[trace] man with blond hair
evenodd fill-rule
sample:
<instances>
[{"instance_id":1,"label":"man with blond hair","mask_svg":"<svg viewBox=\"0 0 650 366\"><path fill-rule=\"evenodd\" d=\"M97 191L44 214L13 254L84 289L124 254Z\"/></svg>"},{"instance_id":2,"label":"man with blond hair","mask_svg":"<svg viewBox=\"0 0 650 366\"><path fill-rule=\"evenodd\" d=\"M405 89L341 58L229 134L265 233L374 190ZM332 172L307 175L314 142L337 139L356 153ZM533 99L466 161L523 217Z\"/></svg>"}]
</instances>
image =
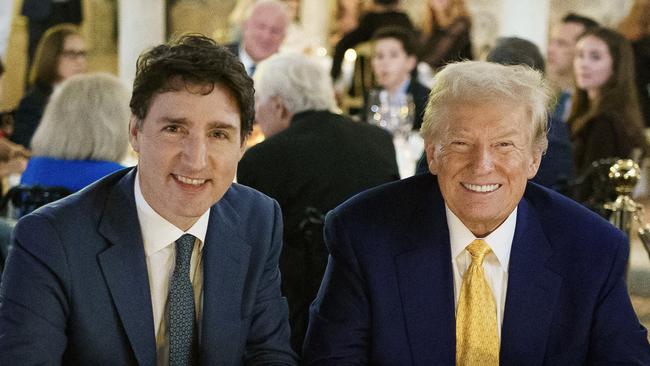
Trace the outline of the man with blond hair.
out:
<instances>
[{"instance_id":1,"label":"man with blond hair","mask_svg":"<svg viewBox=\"0 0 650 366\"><path fill-rule=\"evenodd\" d=\"M303 355L306 365L559 365L650 364L650 350L646 332L634 313L623 277L629 248L625 235L609 223L573 201L527 180L535 176L547 144L546 127L549 92L540 73L524 66L511 66L469 61L449 65L437 74L429 99L422 129L430 174L424 174L366 191L333 210L326 218L325 239L331 257L319 292L312 306Z\"/></svg>"}]
</instances>

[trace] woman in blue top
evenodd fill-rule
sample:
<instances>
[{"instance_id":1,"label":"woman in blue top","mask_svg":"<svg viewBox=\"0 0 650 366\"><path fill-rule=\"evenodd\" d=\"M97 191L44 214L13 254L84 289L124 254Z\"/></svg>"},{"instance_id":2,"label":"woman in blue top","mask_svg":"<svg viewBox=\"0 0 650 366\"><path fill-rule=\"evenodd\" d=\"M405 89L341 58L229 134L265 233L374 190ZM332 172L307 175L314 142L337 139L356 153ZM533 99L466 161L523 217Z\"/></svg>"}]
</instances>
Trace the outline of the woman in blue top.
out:
<instances>
[{"instance_id":1,"label":"woman in blue top","mask_svg":"<svg viewBox=\"0 0 650 366\"><path fill-rule=\"evenodd\" d=\"M128 148L129 90L114 76L102 73L75 76L64 82L53 94L32 140L32 156L21 178L21 184L51 186L62 186L74 192L88 185L102 177L123 167L119 162L124 158Z\"/></svg>"}]
</instances>

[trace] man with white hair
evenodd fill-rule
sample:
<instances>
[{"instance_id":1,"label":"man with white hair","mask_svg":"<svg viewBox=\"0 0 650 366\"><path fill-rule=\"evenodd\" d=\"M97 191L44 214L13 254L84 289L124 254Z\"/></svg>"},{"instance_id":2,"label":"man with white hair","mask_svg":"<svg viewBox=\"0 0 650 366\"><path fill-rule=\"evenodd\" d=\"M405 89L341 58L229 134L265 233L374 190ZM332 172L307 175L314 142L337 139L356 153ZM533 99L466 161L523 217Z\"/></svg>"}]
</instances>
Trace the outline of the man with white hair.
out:
<instances>
[{"instance_id":1,"label":"man with white hair","mask_svg":"<svg viewBox=\"0 0 650 366\"><path fill-rule=\"evenodd\" d=\"M561 365L650 365L650 352L646 332L634 313L623 277L629 249L627 238L620 230L576 202L527 180L535 176L547 144L547 105L550 95L542 74L526 66L510 66L473 61L450 64L435 76L421 131L431 174L422 174L361 193L327 214L324 232L330 257L320 290L310 309L310 321L303 351L304 365L456 365L460 366Z\"/></svg>"},{"instance_id":2,"label":"man with white hair","mask_svg":"<svg viewBox=\"0 0 650 366\"><path fill-rule=\"evenodd\" d=\"M259 0L251 8L249 13L242 25L243 33L241 42L227 45L227 48L237 56L244 65L249 76L253 75L256 69L258 63L264 60L278 51L285 38L290 21L289 16L289 10L286 4L278 0Z\"/></svg>"},{"instance_id":3,"label":"man with white hair","mask_svg":"<svg viewBox=\"0 0 650 366\"><path fill-rule=\"evenodd\" d=\"M289 303L293 348L300 351L307 323L308 308L318 289L327 260L327 255L322 238L322 215L358 192L399 178L392 138L387 132L375 126L352 121L341 115L332 112L336 107L330 76L320 65L303 55L277 54L261 63L254 78L256 89L256 120L267 139L250 148L239 163L237 177L239 183L253 187L277 200L283 212L285 245L280 260L283 292Z\"/></svg>"}]
</instances>

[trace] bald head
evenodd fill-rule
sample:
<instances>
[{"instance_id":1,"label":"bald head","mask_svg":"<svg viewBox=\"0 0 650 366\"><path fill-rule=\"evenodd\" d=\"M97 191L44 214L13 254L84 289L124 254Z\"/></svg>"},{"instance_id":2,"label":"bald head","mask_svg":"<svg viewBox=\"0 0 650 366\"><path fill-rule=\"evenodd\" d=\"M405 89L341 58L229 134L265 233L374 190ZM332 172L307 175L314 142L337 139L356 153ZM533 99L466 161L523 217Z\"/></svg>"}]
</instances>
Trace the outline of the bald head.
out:
<instances>
[{"instance_id":1,"label":"bald head","mask_svg":"<svg viewBox=\"0 0 650 366\"><path fill-rule=\"evenodd\" d=\"M252 58L255 63L262 61L277 52L285 37L289 21L288 8L285 4L277 0L261 0L255 4L244 23L243 30L243 46L247 54Z\"/></svg>"}]
</instances>

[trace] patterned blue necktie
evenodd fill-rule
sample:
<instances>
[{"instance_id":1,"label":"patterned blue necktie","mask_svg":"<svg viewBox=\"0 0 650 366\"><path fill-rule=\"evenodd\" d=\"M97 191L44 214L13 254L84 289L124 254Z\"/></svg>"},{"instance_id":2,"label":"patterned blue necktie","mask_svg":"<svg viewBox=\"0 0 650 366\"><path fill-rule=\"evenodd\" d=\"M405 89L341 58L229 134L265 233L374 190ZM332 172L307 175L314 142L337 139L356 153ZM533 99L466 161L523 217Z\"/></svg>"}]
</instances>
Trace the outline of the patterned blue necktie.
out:
<instances>
[{"instance_id":1,"label":"patterned blue necktie","mask_svg":"<svg viewBox=\"0 0 650 366\"><path fill-rule=\"evenodd\" d=\"M169 366L184 366L194 364L197 346L195 326L195 307L193 287L190 278L190 261L195 241L195 237L189 234L185 234L176 241L176 261L174 271L170 283L169 300Z\"/></svg>"}]
</instances>

